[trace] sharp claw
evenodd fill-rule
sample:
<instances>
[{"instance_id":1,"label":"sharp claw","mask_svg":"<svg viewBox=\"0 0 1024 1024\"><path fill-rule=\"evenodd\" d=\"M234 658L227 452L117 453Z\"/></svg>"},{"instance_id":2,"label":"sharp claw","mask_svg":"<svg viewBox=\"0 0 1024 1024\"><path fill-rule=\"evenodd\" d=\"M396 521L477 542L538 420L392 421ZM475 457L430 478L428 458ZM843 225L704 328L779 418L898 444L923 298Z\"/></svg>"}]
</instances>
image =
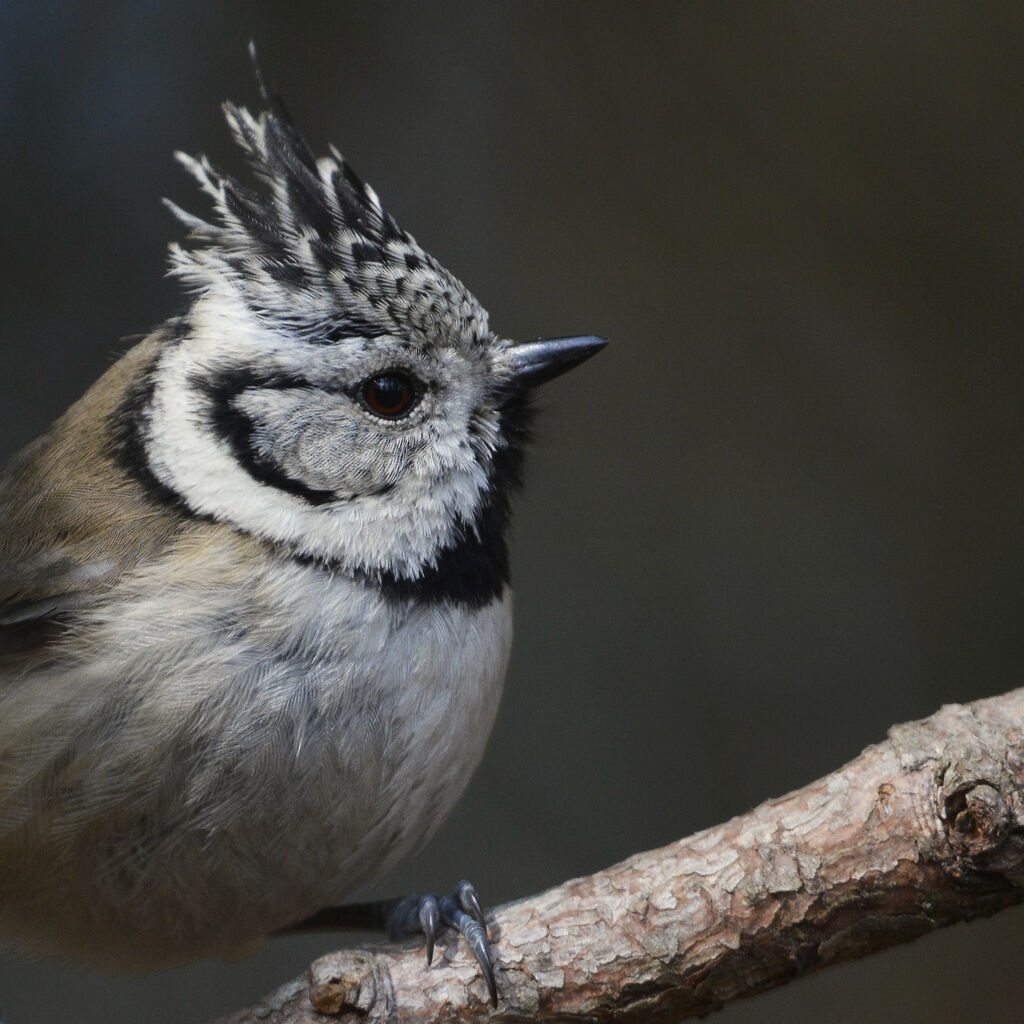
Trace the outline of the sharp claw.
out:
<instances>
[{"instance_id":1,"label":"sharp claw","mask_svg":"<svg viewBox=\"0 0 1024 1024\"><path fill-rule=\"evenodd\" d=\"M468 881L461 881L452 896L439 899L432 895L406 898L395 905L389 917L388 934L394 940L403 935L420 932L426 940L427 967L431 966L437 938L442 926L451 926L459 931L478 964L485 980L492 1005L497 1009L498 999L493 963L488 947L486 923L476 890Z\"/></svg>"},{"instance_id":2,"label":"sharp claw","mask_svg":"<svg viewBox=\"0 0 1024 1024\"><path fill-rule=\"evenodd\" d=\"M460 926L460 931L479 965L487 985L491 1003L495 1009L498 1005L498 1000L493 965L487 945L486 933L480 924L468 917L464 917L463 922Z\"/></svg>"},{"instance_id":3,"label":"sharp claw","mask_svg":"<svg viewBox=\"0 0 1024 1024\"><path fill-rule=\"evenodd\" d=\"M488 960L488 964L482 971L488 989L491 1004L494 1009L498 1009L498 996L495 977L492 964Z\"/></svg>"},{"instance_id":4,"label":"sharp claw","mask_svg":"<svg viewBox=\"0 0 1024 1024\"><path fill-rule=\"evenodd\" d=\"M462 880L456 888L456 896L461 908L465 911L486 931L486 922L475 887L468 881Z\"/></svg>"},{"instance_id":5,"label":"sharp claw","mask_svg":"<svg viewBox=\"0 0 1024 1024\"><path fill-rule=\"evenodd\" d=\"M440 910L437 900L432 896L425 896L419 903L418 915L420 926L426 939L426 955L428 968L432 963L435 943L440 923Z\"/></svg>"},{"instance_id":6,"label":"sharp claw","mask_svg":"<svg viewBox=\"0 0 1024 1024\"><path fill-rule=\"evenodd\" d=\"M487 935L484 926L457 905L454 898L445 898L440 901L440 909L443 921L457 928L480 967L486 982L492 1005L497 1008L497 993L492 961L487 944Z\"/></svg>"}]
</instances>

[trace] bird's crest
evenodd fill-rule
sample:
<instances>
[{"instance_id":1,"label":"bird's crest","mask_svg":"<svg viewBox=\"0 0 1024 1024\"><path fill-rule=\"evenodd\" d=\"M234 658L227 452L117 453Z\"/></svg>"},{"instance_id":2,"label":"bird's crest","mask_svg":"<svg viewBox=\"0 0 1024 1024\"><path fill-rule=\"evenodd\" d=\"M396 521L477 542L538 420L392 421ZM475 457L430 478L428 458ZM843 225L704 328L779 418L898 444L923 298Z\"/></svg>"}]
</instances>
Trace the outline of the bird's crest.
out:
<instances>
[{"instance_id":1,"label":"bird's crest","mask_svg":"<svg viewBox=\"0 0 1024 1024\"><path fill-rule=\"evenodd\" d=\"M234 137L245 152L260 187L253 189L213 167L206 158L177 153L178 160L213 200L214 216L209 222L187 212L168 200L164 202L189 230L189 245L171 245L171 271L200 293L227 282L242 291L248 305L260 316L283 323L309 341L329 342L342 337L447 333L464 341L484 340L489 334L487 314L462 284L402 230L382 205L375 191L360 179L333 146L329 156L316 159L277 98L270 95L256 69L267 108L255 116L243 107L226 102L223 110Z\"/></svg>"}]
</instances>

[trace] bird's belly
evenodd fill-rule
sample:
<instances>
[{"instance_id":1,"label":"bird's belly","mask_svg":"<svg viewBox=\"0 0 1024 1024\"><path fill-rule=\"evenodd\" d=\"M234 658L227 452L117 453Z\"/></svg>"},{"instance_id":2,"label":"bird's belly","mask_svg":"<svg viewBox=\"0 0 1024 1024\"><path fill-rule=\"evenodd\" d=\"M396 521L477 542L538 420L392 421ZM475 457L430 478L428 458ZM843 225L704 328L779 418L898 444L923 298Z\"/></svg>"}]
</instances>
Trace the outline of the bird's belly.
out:
<instances>
[{"instance_id":1,"label":"bird's belly","mask_svg":"<svg viewBox=\"0 0 1024 1024\"><path fill-rule=\"evenodd\" d=\"M353 888L379 877L425 839L450 811L480 759L497 710L511 641L511 594L476 611L438 606L394 609L374 595L360 609L350 597L301 609L261 646L244 628L235 628L232 641L177 659L173 678L136 679L132 702L117 698L132 667L97 664L79 670L77 703L68 692L35 718L6 693L7 711L24 715L23 728L6 732L27 745L19 751L0 749L0 765L24 754L20 770L0 777L0 929L41 952L58 952L122 966L151 967L244 948L269 932L342 900ZM45 731L52 738L33 752L28 746ZM55 747L55 734L75 738Z\"/></svg>"},{"instance_id":2,"label":"bird's belly","mask_svg":"<svg viewBox=\"0 0 1024 1024\"><path fill-rule=\"evenodd\" d=\"M375 668L363 679L342 684L359 694L355 699L340 699L325 731L299 759L306 809L322 819L331 839L324 847L322 886L314 909L340 900L355 887L381 878L403 857L424 843L454 807L482 756L497 713L511 642L511 597L480 610L426 608L416 612L366 659ZM336 697L337 691L328 681L327 689Z\"/></svg>"}]
</instances>

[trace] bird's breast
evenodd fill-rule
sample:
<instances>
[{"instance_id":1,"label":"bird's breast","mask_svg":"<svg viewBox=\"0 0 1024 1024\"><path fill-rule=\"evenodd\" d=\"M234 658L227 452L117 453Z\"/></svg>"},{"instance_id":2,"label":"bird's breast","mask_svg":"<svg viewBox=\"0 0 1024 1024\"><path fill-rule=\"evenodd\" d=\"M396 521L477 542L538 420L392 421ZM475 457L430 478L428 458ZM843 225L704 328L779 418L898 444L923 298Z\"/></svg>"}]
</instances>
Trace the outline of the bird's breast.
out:
<instances>
[{"instance_id":1,"label":"bird's breast","mask_svg":"<svg viewBox=\"0 0 1024 1024\"><path fill-rule=\"evenodd\" d=\"M124 583L78 627L87 640L73 660L46 667L46 685L18 685L3 692L5 758L11 769L0 780L0 851L34 850L29 860L12 853L0 874L0 893L9 901L1 923L16 931L42 920L61 920L60 935L27 934L27 945L148 966L232 948L306 916L381 875L428 837L450 811L481 757L497 711L511 643L511 593L479 608L394 601L363 583L284 560L259 564L212 545L151 569L159 588L142 572ZM108 922L104 934L124 937L109 952L95 941L96 920Z\"/></svg>"}]
</instances>

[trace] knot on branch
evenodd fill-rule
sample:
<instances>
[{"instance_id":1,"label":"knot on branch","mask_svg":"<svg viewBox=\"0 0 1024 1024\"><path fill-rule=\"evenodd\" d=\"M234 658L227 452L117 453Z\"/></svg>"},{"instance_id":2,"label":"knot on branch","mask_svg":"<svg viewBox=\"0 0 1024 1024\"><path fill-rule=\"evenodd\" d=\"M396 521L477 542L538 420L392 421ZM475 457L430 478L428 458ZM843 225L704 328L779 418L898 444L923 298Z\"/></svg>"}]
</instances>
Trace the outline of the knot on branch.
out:
<instances>
[{"instance_id":1,"label":"knot on branch","mask_svg":"<svg viewBox=\"0 0 1024 1024\"><path fill-rule=\"evenodd\" d=\"M957 855L969 859L972 867L980 870L1005 872L1024 867L1024 822L1020 821L1013 808L1020 804L1017 795L1012 793L1004 795L996 783L984 778L959 782L943 794L942 816L949 845Z\"/></svg>"},{"instance_id":2,"label":"knot on branch","mask_svg":"<svg viewBox=\"0 0 1024 1024\"><path fill-rule=\"evenodd\" d=\"M364 1018L377 1007L379 999L387 1000L389 990L377 957L357 950L343 950L323 957L313 963L309 971L309 998L314 1008L321 1013L337 1017L347 1016L353 1022Z\"/></svg>"},{"instance_id":3,"label":"knot on branch","mask_svg":"<svg viewBox=\"0 0 1024 1024\"><path fill-rule=\"evenodd\" d=\"M945 797L945 819L947 826L947 834L951 844L958 852L975 856L989 852L1002 843L1011 825L1009 809L998 789L984 781L975 781L960 785Z\"/></svg>"}]
</instances>

